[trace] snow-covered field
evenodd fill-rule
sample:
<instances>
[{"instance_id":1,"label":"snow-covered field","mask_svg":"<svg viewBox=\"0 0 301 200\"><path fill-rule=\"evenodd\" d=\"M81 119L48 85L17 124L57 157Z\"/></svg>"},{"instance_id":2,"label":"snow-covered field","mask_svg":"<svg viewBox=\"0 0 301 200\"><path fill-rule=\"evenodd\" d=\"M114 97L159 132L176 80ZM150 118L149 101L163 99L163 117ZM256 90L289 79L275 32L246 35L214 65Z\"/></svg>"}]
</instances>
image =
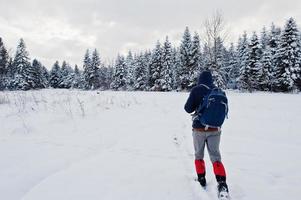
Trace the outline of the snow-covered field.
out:
<instances>
[{"instance_id":1,"label":"snow-covered field","mask_svg":"<svg viewBox=\"0 0 301 200\"><path fill-rule=\"evenodd\" d=\"M127 200L209 200L216 199L215 182L208 156L206 156L208 188L206 192L201 189L195 178L190 116L184 112L183 107L188 93L106 92L55 90L44 90L28 92L0 92L0 200L11 200ZM221 146L223 161L227 170L230 193L233 200L281 200L286 199L295 200L300 199L301 161L301 131L299 126L301 122L301 94L279 94L261 93L245 94L228 91L230 106L229 118L224 124Z\"/></svg>"}]
</instances>

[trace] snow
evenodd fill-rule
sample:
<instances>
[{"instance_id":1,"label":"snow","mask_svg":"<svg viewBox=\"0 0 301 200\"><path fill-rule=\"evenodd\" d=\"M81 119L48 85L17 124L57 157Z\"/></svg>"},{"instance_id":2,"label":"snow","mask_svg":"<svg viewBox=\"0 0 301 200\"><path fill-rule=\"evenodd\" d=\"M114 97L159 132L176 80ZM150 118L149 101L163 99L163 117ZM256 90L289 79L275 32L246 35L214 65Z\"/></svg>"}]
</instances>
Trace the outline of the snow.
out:
<instances>
[{"instance_id":1,"label":"snow","mask_svg":"<svg viewBox=\"0 0 301 200\"><path fill-rule=\"evenodd\" d=\"M206 163L208 187L207 191L203 191L195 180L190 116L184 112L183 107L188 93L116 92L108 92L65 90L43 90L37 91L0 92L0 121L1 125L0 140L0 189L1 199L10 200L87 199L91 200L102 199L110 200L127 199L151 200L155 199L192 200L200 199L205 200L217 199L216 185L208 155L206 155ZM223 161L227 171L230 194L233 200L298 199L300 187L301 171L300 151L301 147L299 125L301 118L301 94L243 93L228 91L230 106L229 118L224 125L221 144Z\"/></svg>"}]
</instances>

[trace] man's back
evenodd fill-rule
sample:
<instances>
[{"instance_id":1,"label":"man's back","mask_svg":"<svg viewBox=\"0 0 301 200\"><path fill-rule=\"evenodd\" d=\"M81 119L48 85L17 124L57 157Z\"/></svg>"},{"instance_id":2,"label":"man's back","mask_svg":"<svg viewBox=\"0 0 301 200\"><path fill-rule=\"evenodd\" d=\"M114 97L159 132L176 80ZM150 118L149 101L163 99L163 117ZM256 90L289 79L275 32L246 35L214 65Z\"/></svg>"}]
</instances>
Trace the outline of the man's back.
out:
<instances>
[{"instance_id":1,"label":"man's back","mask_svg":"<svg viewBox=\"0 0 301 200\"><path fill-rule=\"evenodd\" d=\"M194 87L191 91L188 99L186 103L184 108L187 113L191 113L195 112L201 103L202 103L203 99L208 92L209 92L209 89L211 89L215 87L213 83L211 72L207 71L205 71L201 73L199 78L198 85ZM204 127L198 120L194 120L193 123L193 128L200 128Z\"/></svg>"}]
</instances>

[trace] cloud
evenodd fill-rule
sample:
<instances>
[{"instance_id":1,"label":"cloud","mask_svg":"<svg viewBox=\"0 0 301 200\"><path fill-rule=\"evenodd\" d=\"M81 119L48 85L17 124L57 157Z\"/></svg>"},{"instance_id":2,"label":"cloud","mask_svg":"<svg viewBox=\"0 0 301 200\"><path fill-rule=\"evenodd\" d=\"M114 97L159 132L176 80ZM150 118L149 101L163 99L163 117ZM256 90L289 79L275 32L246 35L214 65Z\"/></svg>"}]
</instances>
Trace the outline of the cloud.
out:
<instances>
[{"instance_id":1,"label":"cloud","mask_svg":"<svg viewBox=\"0 0 301 200\"><path fill-rule=\"evenodd\" d=\"M247 32L258 31L265 25L269 27L272 22L282 26L287 18L292 16L296 19L297 23L301 23L301 2L297 0L276 1L270 0L263 1L259 0L250 1L246 0L239 1L235 0L222 1L218 0L203 1L197 0L112 0L29 0L25 1L17 0L0 0L0 5L5 5L0 14L0 32L6 45L10 48L15 49L18 40L23 36L32 57L38 58L49 68L57 60L66 60L72 64L81 65L86 48L98 48L103 60L111 60L119 53L125 53L130 49L137 51L153 48L157 40L164 41L166 34L175 45L180 42L185 26L189 26L191 31L202 33L204 19L212 14L216 10L222 11L230 29L229 42L235 42L245 29Z\"/></svg>"}]
</instances>

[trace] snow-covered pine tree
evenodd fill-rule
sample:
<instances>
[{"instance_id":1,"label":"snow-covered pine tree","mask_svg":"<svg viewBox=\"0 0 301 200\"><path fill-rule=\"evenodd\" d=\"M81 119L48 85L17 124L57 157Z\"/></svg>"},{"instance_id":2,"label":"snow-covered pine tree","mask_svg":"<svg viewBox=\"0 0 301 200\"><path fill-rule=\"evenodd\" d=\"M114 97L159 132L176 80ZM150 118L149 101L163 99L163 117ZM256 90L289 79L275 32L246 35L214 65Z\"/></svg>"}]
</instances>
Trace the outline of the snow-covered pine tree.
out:
<instances>
[{"instance_id":1,"label":"snow-covered pine tree","mask_svg":"<svg viewBox=\"0 0 301 200\"><path fill-rule=\"evenodd\" d=\"M252 91L254 89L258 90L260 85L261 80L260 79L262 71L261 59L262 55L262 50L256 32L253 32L253 34L250 40L248 58L247 57L248 63L248 67L247 65L248 71L247 70L248 76L248 87L249 91Z\"/></svg>"},{"instance_id":2,"label":"snow-covered pine tree","mask_svg":"<svg viewBox=\"0 0 301 200\"><path fill-rule=\"evenodd\" d=\"M13 63L13 59L14 58L10 57L8 63L6 71L5 79L4 81L5 89L13 90L14 88L14 84L13 86L15 73Z\"/></svg>"},{"instance_id":3,"label":"snow-covered pine tree","mask_svg":"<svg viewBox=\"0 0 301 200\"><path fill-rule=\"evenodd\" d=\"M269 41L269 46L271 54L271 67L270 78L269 78L271 82L270 84L271 86L271 90L276 90L276 87L273 86L276 85L277 80L275 77L276 67L278 64L280 60L276 57L276 52L279 46L280 42L281 32L281 28L277 27L272 23L270 32Z\"/></svg>"},{"instance_id":4,"label":"snow-covered pine tree","mask_svg":"<svg viewBox=\"0 0 301 200\"><path fill-rule=\"evenodd\" d=\"M108 73L107 70L108 70L107 67L106 68L103 64L99 69L99 87L102 91L103 90L107 89L107 84L106 86L107 79L106 81L107 73Z\"/></svg>"},{"instance_id":5,"label":"snow-covered pine tree","mask_svg":"<svg viewBox=\"0 0 301 200\"><path fill-rule=\"evenodd\" d=\"M211 60L210 61L208 67L212 72L212 77L213 75L215 85L221 88L226 88L226 79L225 74L227 73L225 57L226 57L226 50L220 37L218 37L215 42L212 52L214 52L212 57L215 59Z\"/></svg>"},{"instance_id":6,"label":"snow-covered pine tree","mask_svg":"<svg viewBox=\"0 0 301 200\"><path fill-rule=\"evenodd\" d=\"M267 33L266 28L264 27L261 33L260 42L260 44L262 48L262 54L261 61L260 61L262 65L261 73L259 83L259 89L262 90L267 91L271 90L272 86L273 74L273 57L272 52L275 46L276 45L277 46L274 36L270 33ZM274 47L271 47L271 45L274 46Z\"/></svg>"},{"instance_id":7,"label":"snow-covered pine tree","mask_svg":"<svg viewBox=\"0 0 301 200\"><path fill-rule=\"evenodd\" d=\"M280 43L275 56L277 60L277 65L275 71L275 80L274 84L276 91L291 91L298 88L298 81L300 80L301 62L301 53L300 34L295 21L292 17L286 23L285 27L281 35Z\"/></svg>"},{"instance_id":8,"label":"snow-covered pine tree","mask_svg":"<svg viewBox=\"0 0 301 200\"><path fill-rule=\"evenodd\" d=\"M262 57L261 62L262 68L260 80L259 84L259 88L264 91L269 91L271 90L271 86L272 80L271 81L272 75L271 77L272 69L272 57L271 50L269 46L267 46L264 51Z\"/></svg>"},{"instance_id":9,"label":"snow-covered pine tree","mask_svg":"<svg viewBox=\"0 0 301 200\"><path fill-rule=\"evenodd\" d=\"M77 65L75 65L74 70L74 78L71 85L72 88L84 89L84 82L85 84L84 78L82 74Z\"/></svg>"},{"instance_id":10,"label":"snow-covered pine tree","mask_svg":"<svg viewBox=\"0 0 301 200\"><path fill-rule=\"evenodd\" d=\"M191 55L192 47L192 41L190 32L188 27L187 26L184 32L180 47L179 51L180 65L181 63L180 68L178 72L179 72L180 86L182 90L186 90L189 88L190 82L190 78L192 63L193 63Z\"/></svg>"},{"instance_id":11,"label":"snow-covered pine tree","mask_svg":"<svg viewBox=\"0 0 301 200\"><path fill-rule=\"evenodd\" d=\"M141 55L135 56L134 62L135 66L134 74L135 82L134 89L136 90L143 91L147 89L147 66L145 61L145 57L142 53Z\"/></svg>"},{"instance_id":12,"label":"snow-covered pine tree","mask_svg":"<svg viewBox=\"0 0 301 200\"><path fill-rule=\"evenodd\" d=\"M49 86L49 73L46 67L42 65L40 69L41 79L41 88L48 88Z\"/></svg>"},{"instance_id":13,"label":"snow-covered pine tree","mask_svg":"<svg viewBox=\"0 0 301 200\"><path fill-rule=\"evenodd\" d=\"M135 80L134 77L135 65L132 53L130 50L127 55L125 63L126 63L127 75L127 90L130 91L134 89Z\"/></svg>"},{"instance_id":14,"label":"snow-covered pine tree","mask_svg":"<svg viewBox=\"0 0 301 200\"><path fill-rule=\"evenodd\" d=\"M239 38L237 49L238 55L238 60L239 75L237 82L238 82L238 88L241 90L250 90L249 87L249 68L248 61L249 47L249 43L248 39L247 34L245 31L242 37L243 38Z\"/></svg>"},{"instance_id":15,"label":"snow-covered pine tree","mask_svg":"<svg viewBox=\"0 0 301 200\"><path fill-rule=\"evenodd\" d=\"M265 62L265 66L262 65L261 73L259 83L259 89L262 90L267 91L269 87L267 80L269 80L270 76L270 73L269 73L271 66L269 63L271 64L271 58L272 60L269 44L269 35L266 29L266 27L262 27L264 28L262 29L259 41L262 52L261 60L261 64L263 64L263 62ZM270 59L270 61L267 60Z\"/></svg>"},{"instance_id":16,"label":"snow-covered pine tree","mask_svg":"<svg viewBox=\"0 0 301 200\"><path fill-rule=\"evenodd\" d=\"M170 91L172 90L173 82L173 74L172 51L172 47L167 36L166 37L166 38L162 48L162 59L161 57L162 69L160 75L161 75L160 80L161 78L161 82L159 83L161 91Z\"/></svg>"},{"instance_id":17,"label":"snow-covered pine tree","mask_svg":"<svg viewBox=\"0 0 301 200\"><path fill-rule=\"evenodd\" d=\"M203 64L204 70L209 70L211 64L211 60L210 55L211 54L210 51L211 51L208 45L205 43L203 49Z\"/></svg>"},{"instance_id":18,"label":"snow-covered pine tree","mask_svg":"<svg viewBox=\"0 0 301 200\"><path fill-rule=\"evenodd\" d=\"M106 69L107 67L106 80L105 78L106 82L106 88L109 89L110 89L111 84L113 83L114 75L114 67L110 64L111 65L107 65Z\"/></svg>"},{"instance_id":19,"label":"snow-covered pine tree","mask_svg":"<svg viewBox=\"0 0 301 200\"><path fill-rule=\"evenodd\" d=\"M240 68L239 70L238 59L237 53L236 51L233 43L231 43L230 46L228 53L228 64L229 72L228 77L227 88L233 89L237 89L237 80L239 76Z\"/></svg>"},{"instance_id":20,"label":"snow-covered pine tree","mask_svg":"<svg viewBox=\"0 0 301 200\"><path fill-rule=\"evenodd\" d=\"M99 69L101 65L100 57L98 52L95 48L92 54L91 66L90 77L89 77L91 85L91 89L95 89L99 88Z\"/></svg>"},{"instance_id":21,"label":"snow-covered pine tree","mask_svg":"<svg viewBox=\"0 0 301 200\"><path fill-rule=\"evenodd\" d=\"M34 82L35 82L34 71L32 67L30 62L29 53L27 52L25 43L23 39L21 38L17 47L17 48L13 63L14 69L16 69L16 73L15 78L13 81L14 89L16 89L27 90L35 87Z\"/></svg>"},{"instance_id":22,"label":"snow-covered pine tree","mask_svg":"<svg viewBox=\"0 0 301 200\"><path fill-rule=\"evenodd\" d=\"M42 65L37 59L33 59L32 66L34 73L34 77L35 87L31 88L34 89L41 88L45 88L43 81L44 82L43 78L44 74L42 72Z\"/></svg>"},{"instance_id":23,"label":"snow-covered pine tree","mask_svg":"<svg viewBox=\"0 0 301 200\"><path fill-rule=\"evenodd\" d=\"M49 81L50 87L55 88L59 88L59 86L61 79L62 75L61 74L61 69L58 61L56 61L53 66L50 72L50 73Z\"/></svg>"},{"instance_id":24,"label":"snow-covered pine tree","mask_svg":"<svg viewBox=\"0 0 301 200\"><path fill-rule=\"evenodd\" d=\"M268 43L271 50L272 55L275 55L278 47L280 43L281 32L281 28L279 27L277 27L272 23L270 32L269 37L269 43Z\"/></svg>"},{"instance_id":25,"label":"snow-covered pine tree","mask_svg":"<svg viewBox=\"0 0 301 200\"><path fill-rule=\"evenodd\" d=\"M4 90L6 88L7 84L7 78L8 80L7 74L7 70L9 62L9 57L8 52L5 47L3 43L1 36L0 39L0 90Z\"/></svg>"},{"instance_id":26,"label":"snow-covered pine tree","mask_svg":"<svg viewBox=\"0 0 301 200\"><path fill-rule=\"evenodd\" d=\"M179 71L181 68L181 63L179 54L179 50L177 48L173 48L172 54L172 58L173 68L172 66L173 72L173 90L177 90L177 91L181 89L181 84L179 76L179 73L180 75Z\"/></svg>"},{"instance_id":27,"label":"snow-covered pine tree","mask_svg":"<svg viewBox=\"0 0 301 200\"><path fill-rule=\"evenodd\" d=\"M4 74L6 73L7 65L8 67L9 57L8 52L5 47L1 37L0 38L0 76L4 76Z\"/></svg>"},{"instance_id":28,"label":"snow-covered pine tree","mask_svg":"<svg viewBox=\"0 0 301 200\"><path fill-rule=\"evenodd\" d=\"M79 66L75 64L74 71L75 76L76 75L80 75L80 71L78 67Z\"/></svg>"},{"instance_id":29,"label":"snow-covered pine tree","mask_svg":"<svg viewBox=\"0 0 301 200\"><path fill-rule=\"evenodd\" d=\"M91 89L92 85L92 82L90 78L91 76L92 67L91 66L92 63L90 55L89 49L87 49L84 57L83 64L83 76L85 81L84 88L87 89Z\"/></svg>"},{"instance_id":30,"label":"snow-covered pine tree","mask_svg":"<svg viewBox=\"0 0 301 200\"><path fill-rule=\"evenodd\" d=\"M198 70L197 68L198 73L200 73L205 70L206 66L206 56L204 51L203 53L204 48L200 48L199 57ZM198 77L197 78L198 80Z\"/></svg>"},{"instance_id":31,"label":"snow-covered pine tree","mask_svg":"<svg viewBox=\"0 0 301 200\"><path fill-rule=\"evenodd\" d=\"M190 72L189 79L190 77L189 84L188 88L192 88L193 87L197 84L198 78L199 75L201 70L200 67L201 50L200 45L200 40L199 36L197 32L196 31L192 39L191 54L191 67L189 71Z\"/></svg>"},{"instance_id":32,"label":"snow-covered pine tree","mask_svg":"<svg viewBox=\"0 0 301 200\"><path fill-rule=\"evenodd\" d=\"M57 87L61 88L65 88L68 89L72 87L72 85L74 78L74 74L73 70L70 66L66 61L63 61L62 66L60 71L61 73L60 81L59 82L59 86Z\"/></svg>"},{"instance_id":33,"label":"snow-covered pine tree","mask_svg":"<svg viewBox=\"0 0 301 200\"><path fill-rule=\"evenodd\" d=\"M260 37L260 43L262 51L263 53L269 46L269 36L265 27L263 27Z\"/></svg>"},{"instance_id":34,"label":"snow-covered pine tree","mask_svg":"<svg viewBox=\"0 0 301 200\"><path fill-rule=\"evenodd\" d=\"M125 58L123 56L119 55L118 55L116 60L114 69L113 82L111 84L110 88L114 90L126 90L126 85L127 81L126 80L126 69Z\"/></svg>"},{"instance_id":35,"label":"snow-covered pine tree","mask_svg":"<svg viewBox=\"0 0 301 200\"><path fill-rule=\"evenodd\" d=\"M30 64L24 69L22 77L23 76L25 79L25 83L22 89L22 90L26 90L39 88L39 85L36 84L39 84L39 72L34 66Z\"/></svg>"},{"instance_id":36,"label":"snow-covered pine tree","mask_svg":"<svg viewBox=\"0 0 301 200\"><path fill-rule=\"evenodd\" d=\"M156 91L160 90L161 75L162 67L162 50L161 45L159 41L158 40L155 48L152 53L149 70L149 81L150 89Z\"/></svg>"},{"instance_id":37,"label":"snow-covered pine tree","mask_svg":"<svg viewBox=\"0 0 301 200\"><path fill-rule=\"evenodd\" d=\"M151 86L150 88L150 69L152 56L152 52L150 50L146 50L143 54L143 60L144 64L146 67L146 90L150 90Z\"/></svg>"}]
</instances>

